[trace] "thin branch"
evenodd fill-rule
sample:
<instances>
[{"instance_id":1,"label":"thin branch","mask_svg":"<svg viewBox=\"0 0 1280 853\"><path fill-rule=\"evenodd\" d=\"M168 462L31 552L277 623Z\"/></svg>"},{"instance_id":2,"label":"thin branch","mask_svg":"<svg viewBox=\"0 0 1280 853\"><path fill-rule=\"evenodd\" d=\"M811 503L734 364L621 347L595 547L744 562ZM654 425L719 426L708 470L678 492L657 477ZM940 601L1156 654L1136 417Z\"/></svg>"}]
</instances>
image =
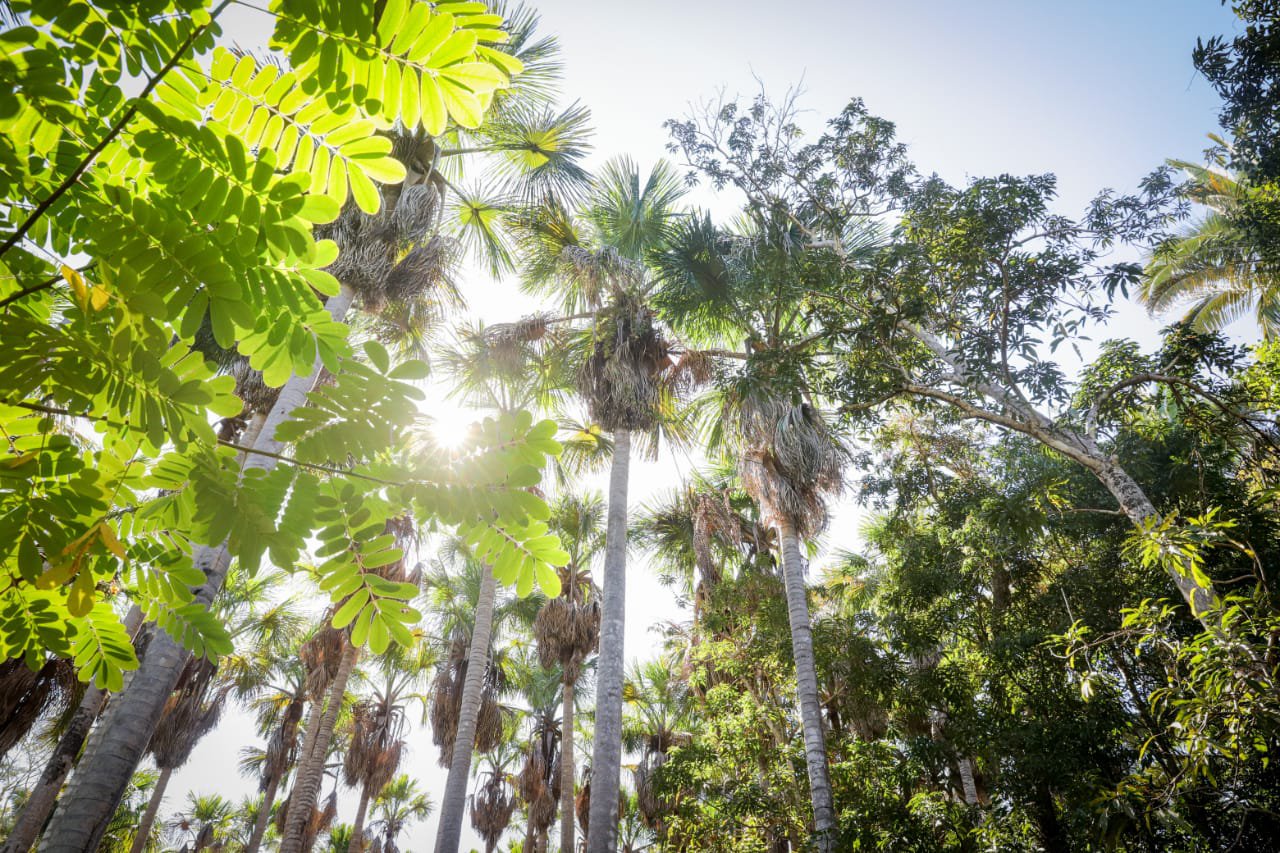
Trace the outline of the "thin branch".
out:
<instances>
[{"instance_id":1,"label":"thin branch","mask_svg":"<svg viewBox=\"0 0 1280 853\"><path fill-rule=\"evenodd\" d=\"M212 12L208 23L195 28L164 65L147 83L141 92L133 100L130 106L101 139L52 193L37 205L18 228L0 247L0 257L25 237L38 221L80 178L106 146L116 138L137 113L139 107L197 39L209 29L222 11L230 4L231 0L224 0Z\"/></svg>"}]
</instances>

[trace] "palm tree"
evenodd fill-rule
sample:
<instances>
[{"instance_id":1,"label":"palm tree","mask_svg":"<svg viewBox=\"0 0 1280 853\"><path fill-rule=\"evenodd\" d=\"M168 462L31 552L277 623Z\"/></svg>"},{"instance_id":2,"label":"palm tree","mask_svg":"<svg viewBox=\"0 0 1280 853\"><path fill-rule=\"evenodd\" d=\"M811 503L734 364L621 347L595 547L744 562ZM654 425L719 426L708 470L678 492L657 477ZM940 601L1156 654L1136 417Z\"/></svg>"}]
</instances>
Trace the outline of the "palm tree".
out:
<instances>
[{"instance_id":1,"label":"palm tree","mask_svg":"<svg viewBox=\"0 0 1280 853\"><path fill-rule=\"evenodd\" d=\"M78 700L80 691L73 661L67 658L50 656L38 669L32 670L23 659L13 659L0 663L0 760L26 736L40 719L56 714Z\"/></svg>"},{"instance_id":2,"label":"palm tree","mask_svg":"<svg viewBox=\"0 0 1280 853\"><path fill-rule=\"evenodd\" d=\"M560 850L574 850L576 846L574 814L575 776L574 754L575 690L584 662L598 647L600 623L599 593L591 580L589 570L594 559L603 549L603 502L599 495L577 496L564 494L552 506L550 524L570 558L560 570L561 594L542 605L532 626L541 666L548 669L558 669L562 676L561 693L562 697L559 782L561 821Z\"/></svg>"},{"instance_id":3,"label":"palm tree","mask_svg":"<svg viewBox=\"0 0 1280 853\"><path fill-rule=\"evenodd\" d=\"M309 689L310 668L302 660L309 654L314 655L314 649L308 650L309 641L298 646L298 653L285 655L274 669L262 693L253 702L259 733L266 741L265 748L246 747L242 752L240 766L241 772L258 777L258 786L261 796L250 820L251 829L245 844L245 853L256 853L263 841L280 786L298 759L299 732L308 698L313 694Z\"/></svg>"},{"instance_id":4,"label":"palm tree","mask_svg":"<svg viewBox=\"0 0 1280 853\"><path fill-rule=\"evenodd\" d=\"M471 824L485 843L485 853L494 853L502 836L510 825L516 806L516 798L511 768L522 755L512 731L511 737L506 737L492 750L482 756L482 768L479 773L477 789L471 797Z\"/></svg>"},{"instance_id":5,"label":"palm tree","mask_svg":"<svg viewBox=\"0 0 1280 853\"><path fill-rule=\"evenodd\" d=\"M378 835L375 849L382 853L399 853L397 839L409 825L424 820L429 817L435 807L426 793L420 791L416 782L405 774L400 774L381 790L373 806L373 821L369 829Z\"/></svg>"},{"instance_id":6,"label":"palm tree","mask_svg":"<svg viewBox=\"0 0 1280 853\"><path fill-rule=\"evenodd\" d=\"M170 831L175 840L183 842L182 849L194 853L207 849L222 850L225 840L224 835L233 823L235 816L235 805L217 794L203 795L188 793L186 807L169 821Z\"/></svg>"},{"instance_id":7,"label":"palm tree","mask_svg":"<svg viewBox=\"0 0 1280 853\"><path fill-rule=\"evenodd\" d=\"M1280 273L1263 259L1263 248L1235 220L1252 192L1247 182L1226 172L1226 156L1220 153L1213 165L1201 165L1179 160L1169 160L1169 164L1186 172L1190 179L1183 190L1189 199L1208 208L1208 213L1184 232L1160 245L1148 262L1139 297L1152 313L1165 312L1180 303L1191 302L1182 319L1200 330L1218 330L1250 312L1268 341L1280 333Z\"/></svg>"},{"instance_id":8,"label":"palm tree","mask_svg":"<svg viewBox=\"0 0 1280 853\"><path fill-rule=\"evenodd\" d=\"M371 681L372 692L353 707L350 742L344 757L343 769L346 785L360 789L360 799L351 835L349 853L359 853L363 848L363 831L369 803L398 773L405 748L406 708L409 702L416 701L426 707L427 699L419 690L434 661L432 651L426 643L411 649L394 646L376 661L377 679Z\"/></svg>"},{"instance_id":9,"label":"palm tree","mask_svg":"<svg viewBox=\"0 0 1280 853\"><path fill-rule=\"evenodd\" d=\"M665 380L670 363L669 347L646 300L652 286L643 263L647 254L662 247L672 228L683 186L674 168L660 161L642 182L637 166L627 158L608 163L596 182L588 202L577 217L554 202L525 213L518 220L526 289L558 296L565 314L561 321L584 320L588 323L577 359L577 386L594 423L613 438L603 576L603 602L593 762L599 814L592 817L596 835L587 839L589 853L611 853L616 847L616 826L610 805L618 791L621 768L621 729L624 656L626 546L630 452L633 432L650 433L659 427L671 400Z\"/></svg>"},{"instance_id":10,"label":"palm tree","mask_svg":"<svg viewBox=\"0 0 1280 853\"><path fill-rule=\"evenodd\" d=\"M688 732L689 711L685 698L686 687L681 678L680 668L664 657L635 666L629 674L625 689L629 712L625 725L624 738L629 749L640 750L641 760L634 770L637 810L644 824L662 837L664 813L669 805L655 792L652 774L666 762L673 747L689 745L691 737Z\"/></svg>"},{"instance_id":11,"label":"palm tree","mask_svg":"<svg viewBox=\"0 0 1280 853\"><path fill-rule=\"evenodd\" d=\"M347 699L347 686L355 670L361 650L350 641L349 627L332 634L326 632L320 644L325 649L321 655L326 662L338 656L338 665L325 693L324 709L320 711L316 700L303 742L300 763L288 801L280 850L284 853L299 853L306 848L304 841L308 836L325 771L331 744L338 721ZM401 516L387 519L384 531L393 536L402 554L408 554L417 541L417 530L411 517ZM420 584L421 572L417 567L409 568L404 557L397 561L373 570L378 576L394 582ZM331 619L340 604L330 608L326 621Z\"/></svg>"},{"instance_id":12,"label":"palm tree","mask_svg":"<svg viewBox=\"0 0 1280 853\"><path fill-rule=\"evenodd\" d=\"M184 765L201 739L215 728L221 717L228 697L247 698L253 695L266 679L264 661L273 661L299 623L291 601L274 602L273 597L283 578L281 574L263 573L252 577L234 570L217 608L219 616L232 626L231 639L246 650L225 656L217 662L190 656L176 688L166 704L148 748L155 761L159 776L141 821L139 833L132 853L140 853L155 821L173 771Z\"/></svg>"},{"instance_id":13,"label":"palm tree","mask_svg":"<svg viewBox=\"0 0 1280 853\"><path fill-rule=\"evenodd\" d=\"M686 222L659 262L664 285L655 299L675 327L692 339L729 348L703 351L694 356L694 364L713 358L714 390L708 399L708 437L726 444L737 457L740 480L776 533L789 617L817 849L832 850L836 822L826 752L801 543L816 536L826 525L826 497L840 490L847 453L826 424L805 378L819 335L810 335L809 290L820 285L807 276L803 258L804 238L790 222L761 215L742 223L738 233L720 232L705 215ZM744 341L741 351L731 347L733 341Z\"/></svg>"},{"instance_id":14,"label":"palm tree","mask_svg":"<svg viewBox=\"0 0 1280 853\"><path fill-rule=\"evenodd\" d=\"M560 751L561 723L560 717L562 676L558 669L544 669L526 655L515 662L512 669L514 686L528 708L523 714L527 739L523 751L524 763L517 777L517 789L524 804L526 819L525 849L533 853L544 853L547 843L548 830L555 818L560 795L561 773Z\"/></svg>"}]
</instances>

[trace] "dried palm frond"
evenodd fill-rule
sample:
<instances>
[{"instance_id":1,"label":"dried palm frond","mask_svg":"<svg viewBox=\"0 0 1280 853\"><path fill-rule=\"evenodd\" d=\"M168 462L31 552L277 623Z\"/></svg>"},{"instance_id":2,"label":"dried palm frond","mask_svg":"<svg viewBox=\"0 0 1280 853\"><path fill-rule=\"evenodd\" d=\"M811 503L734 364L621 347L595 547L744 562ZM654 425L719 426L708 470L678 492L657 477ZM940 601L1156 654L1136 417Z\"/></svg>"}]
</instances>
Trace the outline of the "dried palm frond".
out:
<instances>
[{"instance_id":1,"label":"dried palm frond","mask_svg":"<svg viewBox=\"0 0 1280 853\"><path fill-rule=\"evenodd\" d=\"M81 693L73 662L63 658L49 658L39 670L32 672L20 658L0 663L0 755L4 755L26 735L41 717L68 705Z\"/></svg>"},{"instance_id":2,"label":"dried palm frond","mask_svg":"<svg viewBox=\"0 0 1280 853\"><path fill-rule=\"evenodd\" d=\"M636 299L624 295L598 314L592 332L592 344L590 354L583 364L578 379L579 390L587 400L590 416L606 430L650 430L657 423L662 393L661 373L669 366L668 344L657 328L653 312Z\"/></svg>"},{"instance_id":3,"label":"dried palm frond","mask_svg":"<svg viewBox=\"0 0 1280 853\"><path fill-rule=\"evenodd\" d=\"M323 806L313 808L312 813L304 828L302 849L311 851L320 835L331 827L337 816L337 793L335 789L325 801Z\"/></svg>"},{"instance_id":4,"label":"dried palm frond","mask_svg":"<svg viewBox=\"0 0 1280 853\"><path fill-rule=\"evenodd\" d=\"M510 782L503 774L493 772L488 774L486 780L471 797L471 824L485 842L487 850L494 850L503 834L510 824L516 805L515 797Z\"/></svg>"},{"instance_id":5,"label":"dried palm frond","mask_svg":"<svg viewBox=\"0 0 1280 853\"><path fill-rule=\"evenodd\" d=\"M308 695L314 700L322 700L339 668L346 648L346 639L343 632L332 627L329 619L324 619L324 626L303 643L299 651L299 656L306 669L306 687Z\"/></svg>"},{"instance_id":6,"label":"dried palm frond","mask_svg":"<svg viewBox=\"0 0 1280 853\"><path fill-rule=\"evenodd\" d=\"M686 349L677 356L671 371L670 383L678 389L692 389L702 387L710 383L714 377L716 364L715 360L707 351Z\"/></svg>"},{"instance_id":7,"label":"dried palm frond","mask_svg":"<svg viewBox=\"0 0 1280 853\"><path fill-rule=\"evenodd\" d=\"M154 757L158 768L177 768L186 763L199 740L216 726L220 719L229 689L224 688L209 696L216 665L202 658L193 663L189 663L184 677L180 679L178 688L167 699L160 720L153 733L148 749Z\"/></svg>"},{"instance_id":8,"label":"dried palm frond","mask_svg":"<svg viewBox=\"0 0 1280 853\"><path fill-rule=\"evenodd\" d=\"M560 665L566 679L575 680L581 664L598 646L601 615L599 604L594 598L588 602L576 601L560 596L546 602L539 610L534 622L533 629L540 666L549 669ZM568 589L568 585L562 571L562 588Z\"/></svg>"},{"instance_id":9,"label":"dried palm frond","mask_svg":"<svg viewBox=\"0 0 1280 853\"><path fill-rule=\"evenodd\" d=\"M433 185L429 183L403 185L390 216L394 225L397 238L401 245L412 245L425 238L428 234L438 212L440 197L439 193Z\"/></svg>"},{"instance_id":10,"label":"dried palm frond","mask_svg":"<svg viewBox=\"0 0 1280 853\"><path fill-rule=\"evenodd\" d=\"M388 301L405 302L434 291L441 291L445 298L439 301L441 308L450 307L456 300L457 287L450 281L450 274L458 258L459 250L457 242L451 238L435 236L424 244L414 247L389 269L380 288L378 306Z\"/></svg>"},{"instance_id":11,"label":"dried palm frond","mask_svg":"<svg viewBox=\"0 0 1280 853\"><path fill-rule=\"evenodd\" d=\"M553 317L547 313L528 315L515 322L494 324L487 327L484 332L486 341L494 345L531 343L542 339L546 335Z\"/></svg>"}]
</instances>

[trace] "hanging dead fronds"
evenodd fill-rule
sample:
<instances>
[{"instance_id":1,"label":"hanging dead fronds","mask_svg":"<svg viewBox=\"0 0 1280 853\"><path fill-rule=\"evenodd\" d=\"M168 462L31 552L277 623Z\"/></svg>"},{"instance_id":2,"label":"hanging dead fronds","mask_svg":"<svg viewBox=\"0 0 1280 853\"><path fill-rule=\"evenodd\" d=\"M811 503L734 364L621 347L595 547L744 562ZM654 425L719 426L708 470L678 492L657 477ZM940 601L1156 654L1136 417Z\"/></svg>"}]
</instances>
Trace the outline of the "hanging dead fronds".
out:
<instances>
[{"instance_id":1,"label":"hanging dead fronds","mask_svg":"<svg viewBox=\"0 0 1280 853\"><path fill-rule=\"evenodd\" d=\"M377 307L386 302L407 302L432 293L439 293L440 298L434 302L442 311L456 303L456 287L449 278L457 259L459 246L452 238L435 236L423 244L410 249L388 272L385 281L380 288Z\"/></svg>"},{"instance_id":2,"label":"hanging dead fronds","mask_svg":"<svg viewBox=\"0 0 1280 853\"><path fill-rule=\"evenodd\" d=\"M63 710L80 695L81 689L75 675L75 667L71 660L63 658L50 658L34 673L20 658L0 663L0 756L4 755L23 738L41 717Z\"/></svg>"},{"instance_id":3,"label":"hanging dead fronds","mask_svg":"<svg viewBox=\"0 0 1280 853\"><path fill-rule=\"evenodd\" d=\"M670 365L668 344L658 329L653 312L638 299L623 294L607 308L598 312L591 333L591 350L581 368L578 379L579 390L587 401L591 417L606 430L651 430L657 422L661 409L664 372Z\"/></svg>"},{"instance_id":4,"label":"hanging dead fronds","mask_svg":"<svg viewBox=\"0 0 1280 853\"><path fill-rule=\"evenodd\" d=\"M485 780L471 797L471 824L485 842L487 852L495 850L503 834L509 826L516 806L515 793L509 780L505 775L497 772L489 772Z\"/></svg>"}]
</instances>

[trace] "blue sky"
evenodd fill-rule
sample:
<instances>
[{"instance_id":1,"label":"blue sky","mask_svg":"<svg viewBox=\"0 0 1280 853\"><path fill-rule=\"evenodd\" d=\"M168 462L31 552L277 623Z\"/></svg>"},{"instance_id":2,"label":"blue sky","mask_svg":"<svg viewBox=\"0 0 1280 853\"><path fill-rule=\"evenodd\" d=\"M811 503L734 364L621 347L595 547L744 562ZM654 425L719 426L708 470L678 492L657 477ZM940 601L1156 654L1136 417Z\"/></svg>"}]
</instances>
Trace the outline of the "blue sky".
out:
<instances>
[{"instance_id":1,"label":"blue sky","mask_svg":"<svg viewBox=\"0 0 1280 853\"><path fill-rule=\"evenodd\" d=\"M655 0L647 2L548 0L533 4L542 11L543 32L557 36L563 49L565 100L582 100L593 112L596 130L593 166L614 155L630 154L644 165L665 154L664 119L684 116L689 104L724 93L753 95L761 83L773 94L803 82L805 117L816 130L852 96L863 97L872 111L895 122L918 167L957 183L981 174L1054 172L1059 175L1062 212L1076 212L1101 188L1129 189L1167 157L1197 158L1216 126L1217 98L1191 66L1190 53L1197 37L1234 31L1234 18L1215 0L896 0L810 0L804 3ZM248 720L231 713L218 731L205 740L172 785L166 814L178 807L186 790L214 791L237 798L254 788L234 771L237 748L246 741ZM636 555L628 584L628 657L643 655L656 646L650 626L683 615ZM473 313L490 322L509 320L532 307L513 287L469 270L462 279ZM666 458L633 465L633 496L637 504L672 484L697 460ZM415 736L407 766L437 798L444 785L428 733ZM228 34L246 44L265 41L266 16L236 8L228 22ZM1107 333L1149 339L1160 324L1132 306L1121 311ZM829 542L849 545L861 512L849 502L837 507ZM411 830L405 849L430 851L434 819ZM342 816L349 821L355 804L346 796ZM468 824L466 841L479 845Z\"/></svg>"}]
</instances>

